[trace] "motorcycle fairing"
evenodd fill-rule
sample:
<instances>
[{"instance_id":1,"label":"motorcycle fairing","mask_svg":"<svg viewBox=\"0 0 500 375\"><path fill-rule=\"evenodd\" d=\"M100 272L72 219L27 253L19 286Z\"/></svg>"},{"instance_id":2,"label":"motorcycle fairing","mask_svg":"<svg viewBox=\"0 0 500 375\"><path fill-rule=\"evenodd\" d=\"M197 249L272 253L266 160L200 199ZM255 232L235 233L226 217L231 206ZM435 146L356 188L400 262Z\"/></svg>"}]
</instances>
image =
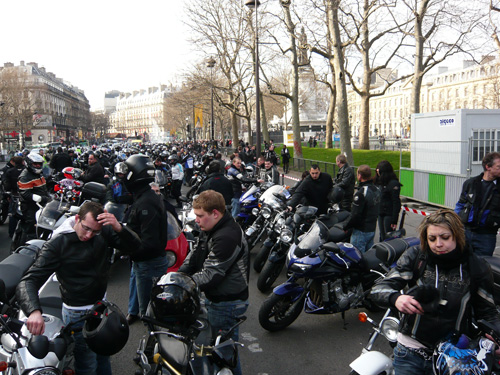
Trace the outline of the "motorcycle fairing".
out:
<instances>
[{"instance_id":1,"label":"motorcycle fairing","mask_svg":"<svg viewBox=\"0 0 500 375\"><path fill-rule=\"evenodd\" d=\"M391 373L393 367L392 360L384 354L380 352L376 351L370 351L363 354L355 360L350 364L351 369L360 375L375 375L383 373Z\"/></svg>"},{"instance_id":2,"label":"motorcycle fairing","mask_svg":"<svg viewBox=\"0 0 500 375\"><path fill-rule=\"evenodd\" d=\"M362 258L361 252L355 247L352 244L340 242L338 245L346 254L346 255L355 260L359 263ZM346 267L346 262L349 267L353 265L353 263L350 259L346 257L342 257L338 254L334 254L333 252L327 252L329 258L342 267Z\"/></svg>"},{"instance_id":3,"label":"motorcycle fairing","mask_svg":"<svg viewBox=\"0 0 500 375\"><path fill-rule=\"evenodd\" d=\"M294 300L298 299L303 292L304 290L303 286L300 285L294 282L286 282L280 285L279 285L272 290L274 294L283 296L286 295L290 295L293 299Z\"/></svg>"},{"instance_id":4,"label":"motorcycle fairing","mask_svg":"<svg viewBox=\"0 0 500 375\"><path fill-rule=\"evenodd\" d=\"M167 335L157 334L160 356L173 367L181 373L185 373L186 368L189 363L189 356L190 350L189 346L185 343L177 339Z\"/></svg>"}]
</instances>

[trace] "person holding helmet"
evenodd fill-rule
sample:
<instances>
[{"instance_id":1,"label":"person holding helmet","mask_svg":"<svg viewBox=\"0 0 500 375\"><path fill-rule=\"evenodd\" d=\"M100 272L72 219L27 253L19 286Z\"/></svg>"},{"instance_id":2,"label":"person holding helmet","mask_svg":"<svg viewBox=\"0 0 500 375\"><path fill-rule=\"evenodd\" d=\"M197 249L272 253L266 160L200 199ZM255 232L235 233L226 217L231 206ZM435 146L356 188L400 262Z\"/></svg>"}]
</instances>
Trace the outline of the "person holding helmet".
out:
<instances>
[{"instance_id":1,"label":"person holding helmet","mask_svg":"<svg viewBox=\"0 0 500 375\"><path fill-rule=\"evenodd\" d=\"M23 230L26 236L26 240L30 240L36 238L36 230L35 226L36 222L36 213L38 209L37 203L33 199L33 195L36 194L41 197L41 204L45 205L51 198L48 192L45 179L42 174L42 170L44 159L38 154L29 154L25 159L26 169L23 170L19 176L18 188L21 199L21 210L23 214Z\"/></svg>"},{"instance_id":2,"label":"person holding helmet","mask_svg":"<svg viewBox=\"0 0 500 375\"><path fill-rule=\"evenodd\" d=\"M449 209L441 209L424 218L418 229L421 243L406 250L388 274L373 286L370 297L373 302L384 307L394 307L404 315L399 326L397 345L394 349L394 372L399 375L421 375L434 374L432 356L435 346L455 333L470 335L472 331L472 314L475 320L483 319L494 325L496 333L500 332L500 318L493 299L493 276L490 268L486 261L472 251L471 246L466 242L465 229L458 215ZM400 293L406 286L411 287L407 294Z\"/></svg>"},{"instance_id":3,"label":"person holding helmet","mask_svg":"<svg viewBox=\"0 0 500 375\"><path fill-rule=\"evenodd\" d=\"M137 154L129 157L125 162L127 168L124 182L126 187L133 195L133 203L130 209L127 226L140 236L141 244L131 256L133 272L135 273L139 305L139 311L141 315L145 314L148 305L153 284L152 279L163 275L169 269L165 250L167 242L167 219L163 199L152 190L149 184L154 181L154 164L148 156Z\"/></svg>"},{"instance_id":4,"label":"person holding helmet","mask_svg":"<svg viewBox=\"0 0 500 375\"><path fill-rule=\"evenodd\" d=\"M106 201L111 202L123 204L132 204L132 195L127 189L124 183L125 175L126 177L127 167L124 162L120 162L115 165L114 170L114 176L112 181L108 184L106 192Z\"/></svg>"},{"instance_id":5,"label":"person holding helmet","mask_svg":"<svg viewBox=\"0 0 500 375\"><path fill-rule=\"evenodd\" d=\"M173 154L169 156L168 161L171 166L172 184L172 195L174 199L175 199L177 203L177 207L182 207L180 200L182 183L184 176L184 171L182 166L179 161L177 154Z\"/></svg>"},{"instance_id":6,"label":"person holding helmet","mask_svg":"<svg viewBox=\"0 0 500 375\"><path fill-rule=\"evenodd\" d=\"M206 190L193 200L193 207L197 223L202 231L198 246L189 254L178 271L191 275L201 291L205 293L205 306L208 312L208 320L214 333L220 330L227 330L238 322L237 318L245 313L248 307L249 259L249 249L241 228L226 210L224 198L221 194L212 190ZM240 331L236 327L232 337L234 341L238 341ZM238 365L233 374L241 374L241 367L238 359Z\"/></svg>"},{"instance_id":7,"label":"person holding helmet","mask_svg":"<svg viewBox=\"0 0 500 375\"><path fill-rule=\"evenodd\" d=\"M36 261L23 277L16 289L16 297L22 310L27 317L26 326L31 334L40 335L44 333L45 325L39 298L38 291L50 276L55 273L60 284L60 290L63 303L62 316L64 324L74 323L87 315L90 309L99 313L89 323L79 322L74 327L74 345L75 370L78 375L94 374L111 375L109 355L118 352L126 342L128 330L124 316L114 314L117 310L107 303L103 307L94 303L105 298L111 264L109 260L111 256L112 248L117 248L127 253L133 252L140 244L140 238L127 226L122 226L113 215L104 211L101 204L94 202L85 202L76 216L70 217L59 227L54 232L50 240L44 243ZM113 320L119 326L109 327L107 323L113 324ZM102 337L111 333L111 337ZM108 317L102 317L105 312ZM83 332L77 330L83 327ZM98 334L102 328L102 335Z\"/></svg>"}]
</instances>

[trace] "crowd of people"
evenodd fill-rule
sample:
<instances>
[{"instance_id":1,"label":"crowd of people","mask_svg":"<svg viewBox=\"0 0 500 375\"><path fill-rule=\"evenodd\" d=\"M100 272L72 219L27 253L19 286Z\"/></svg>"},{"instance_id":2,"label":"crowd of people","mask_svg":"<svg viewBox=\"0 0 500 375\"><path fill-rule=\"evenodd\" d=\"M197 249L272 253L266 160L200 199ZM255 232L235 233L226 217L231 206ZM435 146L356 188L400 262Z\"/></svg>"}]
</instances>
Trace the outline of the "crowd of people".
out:
<instances>
[{"instance_id":1,"label":"crowd of people","mask_svg":"<svg viewBox=\"0 0 500 375\"><path fill-rule=\"evenodd\" d=\"M107 184L106 200L130 205L123 225L99 203L87 202L81 206L79 214L67 220L45 244L36 262L23 278L17 289L17 297L28 319L26 324L32 334L44 333L44 322L37 291L54 271L61 285L65 324L79 320L94 302L105 298L110 265L108 261L110 248L117 248L130 256L131 266L130 289L131 297L127 319L130 325L148 310L154 278L165 274L168 267L165 253L167 220L166 211L175 213L175 209L161 193L159 185L154 182L155 171L169 170L173 181L171 196L179 208L182 185L188 183L198 160L208 175L192 203L196 220L202 232L198 246L188 256L178 271L191 276L204 294L209 321L217 330L229 328L247 310L249 301L249 250L242 231L235 220L239 213L239 200L247 184L268 182L280 184L280 165L284 174L289 172L290 153L285 145L278 156L273 142L268 143L261 155L256 155L255 147L241 143L225 162L216 144L187 142L170 145L158 145L133 151L124 149L110 150L96 148L84 154L59 147L56 151L39 149L14 155L3 169L2 183L5 191L20 197L24 229L28 239L35 237L37 201L43 205L51 199L47 186L48 169L60 174L67 168L77 168L79 159L85 161L81 181ZM405 315L399 331L394 363L397 374L430 374L429 352L437 342L454 330L469 332L472 313L499 326L500 321L492 299L493 287L491 272L481 256L493 255L500 221L500 153L493 152L483 158L484 173L465 182L455 210L440 210L425 218L419 228L420 245L407 250L385 279L376 284L371 293L375 302L382 306L392 306ZM387 240L397 228L401 206L400 192L402 187L390 162L383 160L376 165L374 176L369 165L361 165L355 170L343 155L337 155L338 173L333 177L320 170L319 164L312 164L293 188L288 205L291 211L301 203L318 207L317 215L326 214L332 202L351 213L349 220L341 224L343 230L352 230L350 241L362 254L374 244L377 225L379 229L379 241ZM111 374L109 358L90 351L81 335L75 335L75 365L77 374ZM433 286L448 304L438 311L426 311L414 295L400 293L406 286ZM242 373L239 363L235 374ZM9 236L14 231L9 222ZM34 199L34 195L41 196L41 201ZM233 339L239 339L237 329Z\"/></svg>"}]
</instances>

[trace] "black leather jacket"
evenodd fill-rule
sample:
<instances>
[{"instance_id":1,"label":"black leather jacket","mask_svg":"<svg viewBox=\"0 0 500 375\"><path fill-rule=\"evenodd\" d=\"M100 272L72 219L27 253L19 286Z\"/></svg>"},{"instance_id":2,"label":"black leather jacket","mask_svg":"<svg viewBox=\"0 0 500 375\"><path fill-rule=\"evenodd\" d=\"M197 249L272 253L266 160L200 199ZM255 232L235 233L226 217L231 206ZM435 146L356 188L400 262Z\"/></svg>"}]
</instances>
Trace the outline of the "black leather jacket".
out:
<instances>
[{"instance_id":1,"label":"black leather jacket","mask_svg":"<svg viewBox=\"0 0 500 375\"><path fill-rule=\"evenodd\" d=\"M105 173L103 166L97 161L88 168L81 177L82 182L97 182L103 184L105 183L104 177Z\"/></svg>"},{"instance_id":2,"label":"black leather jacket","mask_svg":"<svg viewBox=\"0 0 500 375\"><path fill-rule=\"evenodd\" d=\"M142 189L134 193L134 202L131 206L127 224L141 239L141 244L135 250L131 256L132 261L143 261L167 255L165 251L167 240L167 219L163 201L160 196L153 191L147 183Z\"/></svg>"},{"instance_id":3,"label":"black leather jacket","mask_svg":"<svg viewBox=\"0 0 500 375\"><path fill-rule=\"evenodd\" d=\"M334 184L331 177L328 173L321 172L319 178L315 180L308 176L301 183L294 193L288 205L294 207L300 203L304 197L307 199L308 204L318 208L317 214L323 214L327 213L328 205L328 194Z\"/></svg>"},{"instance_id":4,"label":"black leather jacket","mask_svg":"<svg viewBox=\"0 0 500 375\"><path fill-rule=\"evenodd\" d=\"M381 195L379 189L374 185L372 181L366 181L359 184L358 190L354 196L351 213L351 218L344 228L344 229L353 228L365 232L375 232L379 210L380 200Z\"/></svg>"},{"instance_id":5,"label":"black leather jacket","mask_svg":"<svg viewBox=\"0 0 500 375\"><path fill-rule=\"evenodd\" d=\"M45 243L35 263L23 277L16 291L16 296L24 313L28 316L35 310L42 310L38 297L38 291L52 273L56 273L59 282L63 302L71 306L83 306L93 304L104 297L106 291L109 272L111 266L110 259L112 248L116 247L128 254L140 245L140 240L136 234L125 226L120 233L115 233L110 226L103 226L101 234L85 242L80 241L76 233L74 232L57 235Z\"/></svg>"},{"instance_id":6,"label":"black leather jacket","mask_svg":"<svg viewBox=\"0 0 500 375\"><path fill-rule=\"evenodd\" d=\"M489 266L483 259L472 253L470 247L466 248L461 258L445 265L437 265L431 256L424 254L418 245L407 250L397 262L397 266L390 271L387 276L373 287L370 296L375 303L385 307L394 306L396 300L405 286L424 285L435 286L437 277L437 288L440 294L440 298L447 301L446 305L440 307L435 314L427 313L423 315L405 315L400 326L400 332L412 337L430 348L456 329L461 333L467 334L471 327L472 307L476 319L484 319L495 325L500 330L500 321L493 299L493 277Z\"/></svg>"},{"instance_id":7,"label":"black leather jacket","mask_svg":"<svg viewBox=\"0 0 500 375\"><path fill-rule=\"evenodd\" d=\"M239 300L248 300L249 264L249 255L248 246L239 225L235 221L227 211L211 231L202 233L198 247L188 255L179 271L192 275L197 284L209 300L215 302Z\"/></svg>"},{"instance_id":8,"label":"black leather jacket","mask_svg":"<svg viewBox=\"0 0 500 375\"><path fill-rule=\"evenodd\" d=\"M226 205L231 205L231 201L233 197L233 186L231 182L221 173L212 173L208 176L207 180L203 183L198 191L200 193L207 190L213 190L222 194L224 198Z\"/></svg>"},{"instance_id":9,"label":"black leather jacket","mask_svg":"<svg viewBox=\"0 0 500 375\"><path fill-rule=\"evenodd\" d=\"M355 182L355 178L353 168L346 163L340 168L334 181L334 186L340 186L344 191L344 198L339 204L341 208L345 209L350 211L354 193Z\"/></svg>"},{"instance_id":10,"label":"black leather jacket","mask_svg":"<svg viewBox=\"0 0 500 375\"><path fill-rule=\"evenodd\" d=\"M401 209L401 202L400 198L401 184L397 179L392 179L385 186L379 185L381 192L380 216L391 216L391 224L397 224L399 217L399 213Z\"/></svg>"},{"instance_id":11,"label":"black leather jacket","mask_svg":"<svg viewBox=\"0 0 500 375\"><path fill-rule=\"evenodd\" d=\"M479 233L496 233L500 225L500 179L498 179L489 192L488 196L484 196L481 185L484 173L477 176L473 177L464 182L459 200L456 205L455 211L460 217L465 226L472 231Z\"/></svg>"}]
</instances>

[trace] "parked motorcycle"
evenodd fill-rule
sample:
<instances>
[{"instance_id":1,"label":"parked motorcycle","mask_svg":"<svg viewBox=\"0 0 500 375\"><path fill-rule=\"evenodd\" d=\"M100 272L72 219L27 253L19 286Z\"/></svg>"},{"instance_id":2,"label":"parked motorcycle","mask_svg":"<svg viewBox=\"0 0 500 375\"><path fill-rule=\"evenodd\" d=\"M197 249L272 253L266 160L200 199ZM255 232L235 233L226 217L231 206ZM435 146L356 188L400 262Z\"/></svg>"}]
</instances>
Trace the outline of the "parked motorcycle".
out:
<instances>
[{"instance_id":1,"label":"parked motorcycle","mask_svg":"<svg viewBox=\"0 0 500 375\"><path fill-rule=\"evenodd\" d=\"M389 268L401 255L407 248L419 243L418 238L410 237L403 239L397 239L375 244L367 253L362 253L351 244L339 242L339 238L345 237L345 231L334 226L330 229L318 219L297 245L292 246L288 252L287 259L288 270L291 275L287 282L276 287L263 303L259 311L259 322L264 329L271 331L278 331L293 323L303 309L309 314L330 314L344 312L349 309L365 305L370 308L371 303L367 296L375 281L388 272ZM303 286L297 282L304 278Z\"/></svg>"},{"instance_id":2,"label":"parked motorcycle","mask_svg":"<svg viewBox=\"0 0 500 375\"><path fill-rule=\"evenodd\" d=\"M308 231L316 218L314 215L317 210L315 207L307 206L302 206L297 209L295 214L284 212L282 215L289 218L283 222L281 215L274 228L274 232L280 231L280 236L274 243L268 254L269 254L258 278L257 285L258 289L262 292L267 292L271 287L281 273L286 261L286 256L291 245L298 243L299 237ZM334 225L349 219L350 215L349 211L338 211L325 215L321 215L319 220L329 228L333 227ZM343 237L338 238L339 242L349 239L352 231L345 232ZM340 237L343 232L338 232ZM260 250L266 249L265 245Z\"/></svg>"},{"instance_id":3,"label":"parked motorcycle","mask_svg":"<svg viewBox=\"0 0 500 375\"><path fill-rule=\"evenodd\" d=\"M251 226L257 217L256 213L258 213L258 200L261 191L259 186L256 184L252 184L243 195L239 198L240 208L240 212L237 217L236 220L244 231ZM254 214L253 209L257 209Z\"/></svg>"},{"instance_id":4,"label":"parked motorcycle","mask_svg":"<svg viewBox=\"0 0 500 375\"><path fill-rule=\"evenodd\" d=\"M137 352L138 356L134 360L140 368L135 374L151 375L155 374L200 375L213 375L232 374L231 370L236 367L238 359L237 344L231 338L234 329L247 318L241 317L238 323L226 332L219 332L215 340L211 328L206 317L206 312L200 311L199 290L194 282L186 275L175 273L170 273L163 276L153 288L151 301L146 314L141 319L147 325L149 333L140 340Z\"/></svg>"}]
</instances>

